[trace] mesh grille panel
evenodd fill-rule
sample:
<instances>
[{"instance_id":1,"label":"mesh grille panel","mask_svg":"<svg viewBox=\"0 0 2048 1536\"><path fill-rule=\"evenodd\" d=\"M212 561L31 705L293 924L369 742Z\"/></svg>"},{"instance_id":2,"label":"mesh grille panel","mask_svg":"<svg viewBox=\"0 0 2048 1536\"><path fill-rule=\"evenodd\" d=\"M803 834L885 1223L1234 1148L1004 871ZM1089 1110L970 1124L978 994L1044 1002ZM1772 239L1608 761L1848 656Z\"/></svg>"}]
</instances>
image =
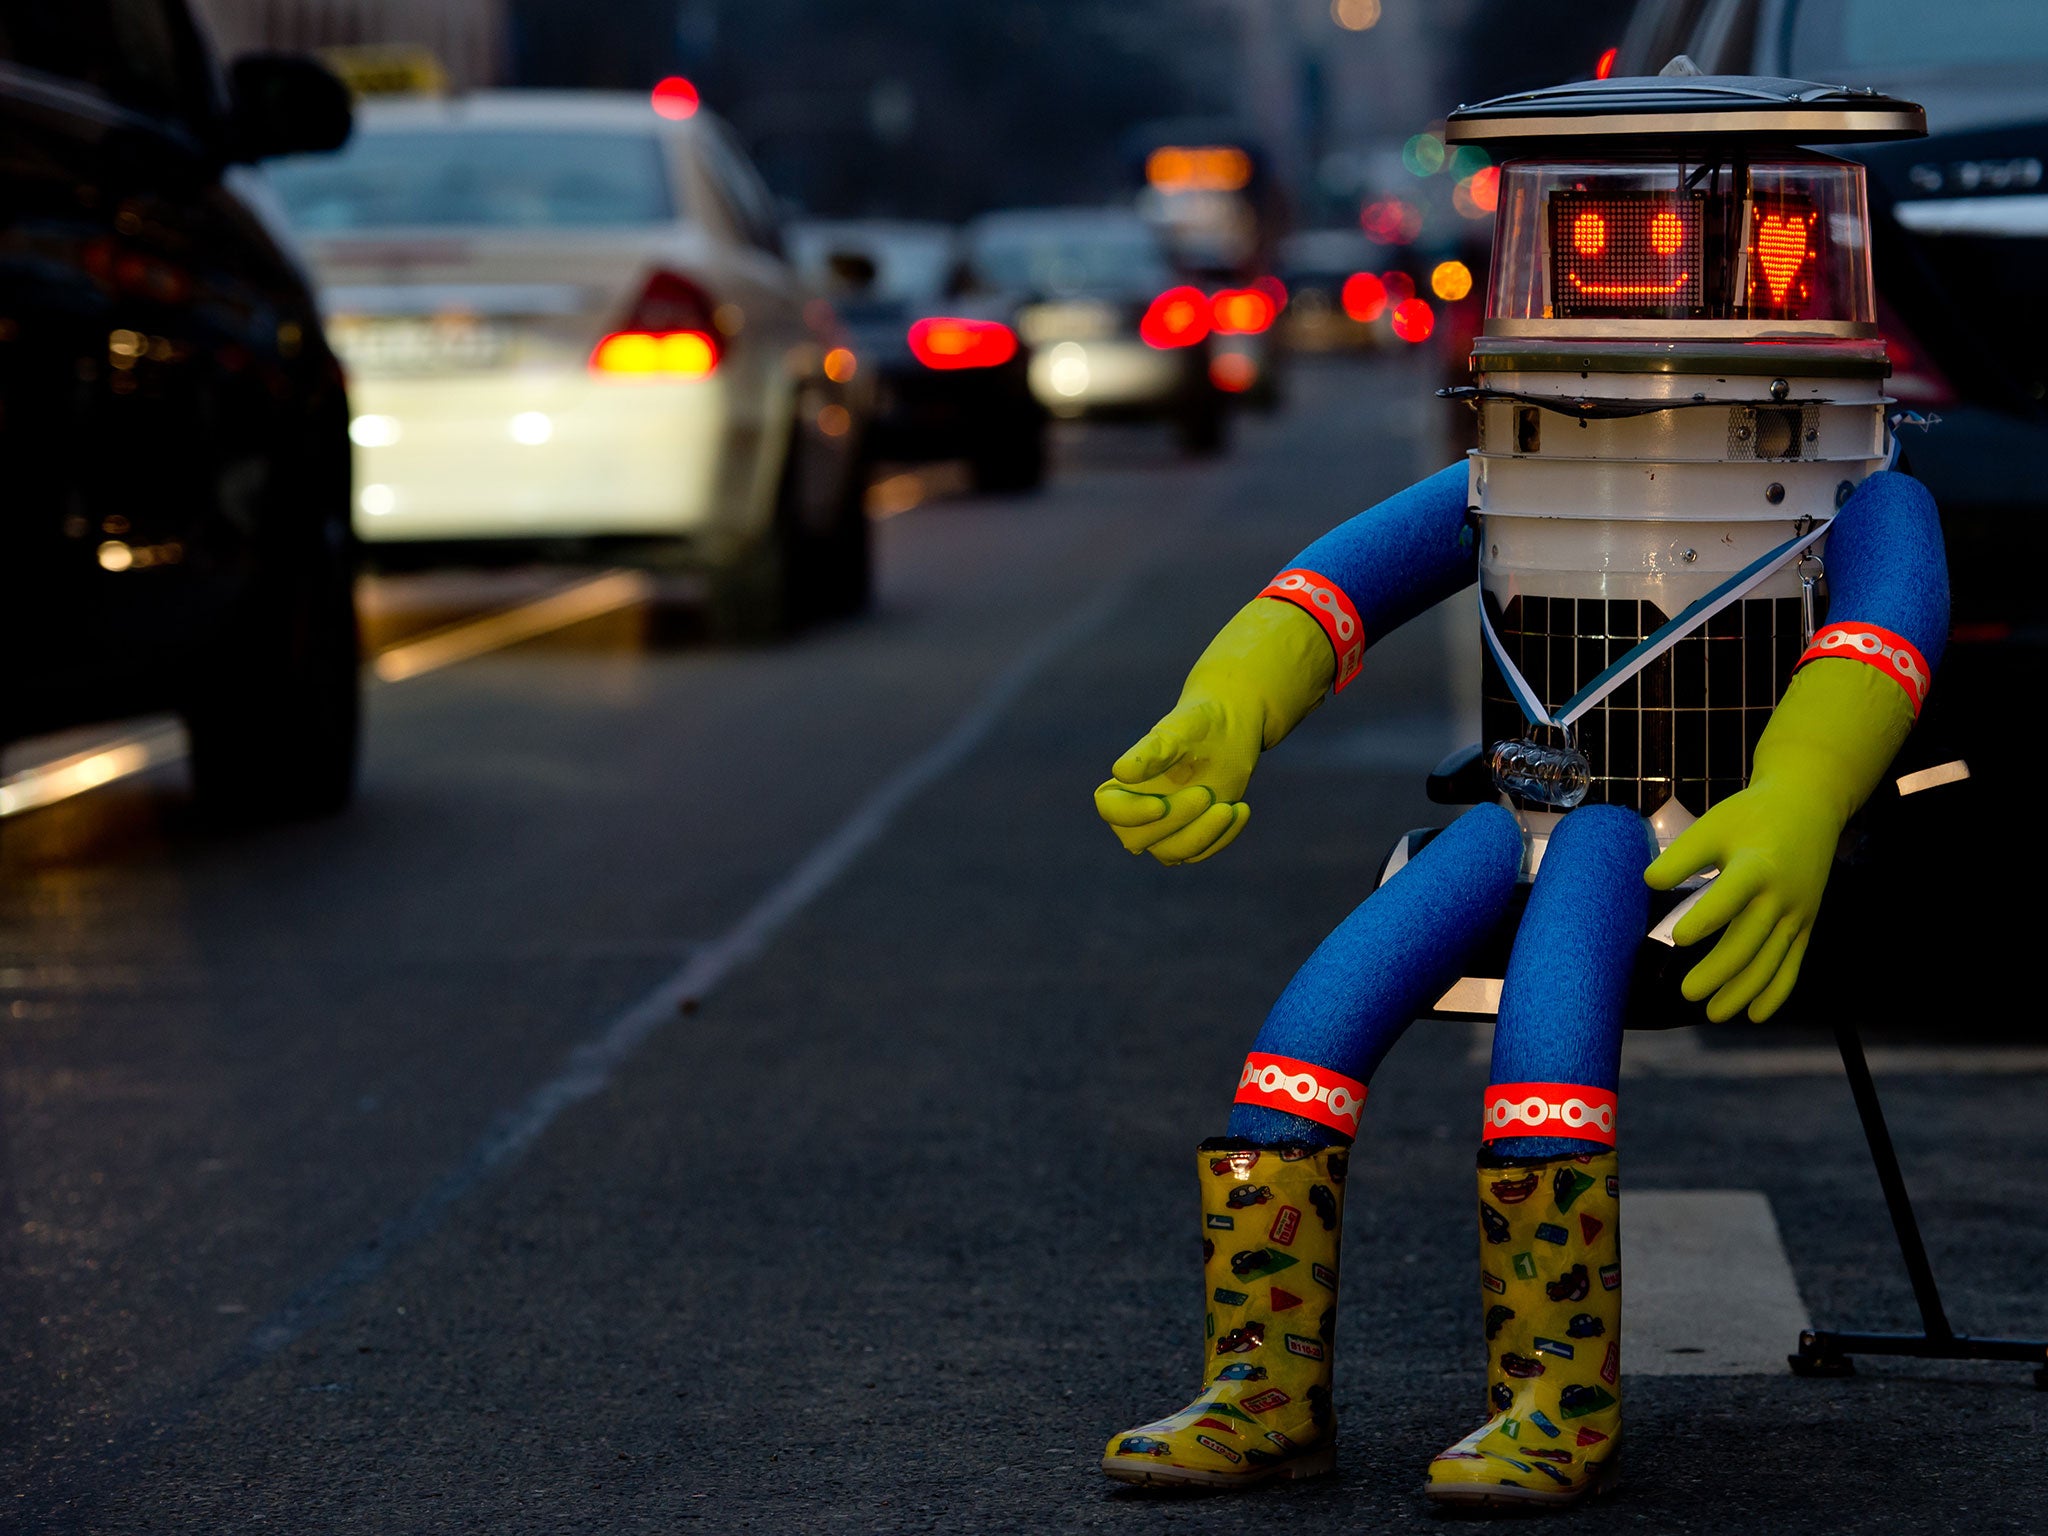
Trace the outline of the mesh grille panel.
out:
<instances>
[{"instance_id":1,"label":"mesh grille panel","mask_svg":"<svg viewBox=\"0 0 2048 1536\"><path fill-rule=\"evenodd\" d=\"M1751 599L1732 605L1614 691L1578 722L1579 743L1595 775L1587 803L1611 803L1651 814L1674 794L1695 815L1744 787L1754 749L1804 647L1798 598ZM1520 596L1494 612L1500 641L1538 696L1552 707L1559 705L1668 617L1650 602ZM1487 744L1522 737L1559 743L1562 732L1528 728L1490 653L1484 656L1482 723Z\"/></svg>"}]
</instances>

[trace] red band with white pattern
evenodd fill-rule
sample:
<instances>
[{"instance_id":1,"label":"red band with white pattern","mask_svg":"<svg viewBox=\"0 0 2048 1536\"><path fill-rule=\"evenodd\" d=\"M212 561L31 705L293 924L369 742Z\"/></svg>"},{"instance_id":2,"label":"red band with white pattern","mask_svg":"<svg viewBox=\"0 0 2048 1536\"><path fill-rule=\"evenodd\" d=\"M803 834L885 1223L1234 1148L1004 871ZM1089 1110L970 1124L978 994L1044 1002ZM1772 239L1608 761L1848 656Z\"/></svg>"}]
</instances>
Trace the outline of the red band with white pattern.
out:
<instances>
[{"instance_id":1,"label":"red band with white pattern","mask_svg":"<svg viewBox=\"0 0 2048 1536\"><path fill-rule=\"evenodd\" d=\"M1536 1134L1575 1138L1614 1147L1618 1105L1614 1091L1582 1085L1542 1082L1492 1084L1486 1091L1482 1141L1493 1141L1519 1135Z\"/></svg>"},{"instance_id":2,"label":"red band with white pattern","mask_svg":"<svg viewBox=\"0 0 2048 1536\"><path fill-rule=\"evenodd\" d=\"M1361 672L1366 639L1356 607L1339 586L1313 571L1298 568L1280 572L1258 596L1278 599L1299 606L1319 623L1331 643L1337 661L1333 692L1340 691Z\"/></svg>"},{"instance_id":3,"label":"red band with white pattern","mask_svg":"<svg viewBox=\"0 0 2048 1536\"><path fill-rule=\"evenodd\" d=\"M1361 1109L1367 1094L1367 1084L1314 1064L1286 1057L1253 1052L1247 1056L1234 1102L1260 1105L1309 1119L1352 1136L1357 1134Z\"/></svg>"},{"instance_id":4,"label":"red band with white pattern","mask_svg":"<svg viewBox=\"0 0 2048 1536\"><path fill-rule=\"evenodd\" d=\"M1931 670L1922 654L1908 640L1888 630L1869 624L1848 622L1825 625L1801 657L1798 666L1826 656L1864 662L1896 681L1902 687L1917 719L1931 683Z\"/></svg>"}]
</instances>

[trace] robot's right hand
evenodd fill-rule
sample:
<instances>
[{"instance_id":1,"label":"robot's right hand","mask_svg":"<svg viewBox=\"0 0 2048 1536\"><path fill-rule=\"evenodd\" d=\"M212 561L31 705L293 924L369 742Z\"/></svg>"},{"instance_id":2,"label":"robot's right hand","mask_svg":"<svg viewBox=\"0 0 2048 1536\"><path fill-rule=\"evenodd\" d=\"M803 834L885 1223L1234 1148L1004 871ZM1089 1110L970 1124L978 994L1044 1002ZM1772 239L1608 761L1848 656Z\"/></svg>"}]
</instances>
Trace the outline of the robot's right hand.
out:
<instances>
[{"instance_id":1,"label":"robot's right hand","mask_svg":"<svg viewBox=\"0 0 2048 1536\"><path fill-rule=\"evenodd\" d=\"M1247 710L1220 699L1184 694L1180 704L1113 765L1113 777L1095 789L1096 812L1110 825L1127 852L1149 853L1163 865L1198 862L1220 851L1239 835L1251 812L1242 797L1262 747L1263 712L1256 707Z\"/></svg>"},{"instance_id":2,"label":"robot's right hand","mask_svg":"<svg viewBox=\"0 0 2048 1536\"><path fill-rule=\"evenodd\" d=\"M1242 797L1260 752L1278 744L1329 692L1335 670L1334 652L1320 625L1298 606L1262 597L1246 605L1215 637L1191 670L1177 706L1113 765L1113 777L1095 790L1095 807L1130 853L1148 852L1163 865L1197 862L1221 851L1240 833L1250 815Z\"/></svg>"}]
</instances>

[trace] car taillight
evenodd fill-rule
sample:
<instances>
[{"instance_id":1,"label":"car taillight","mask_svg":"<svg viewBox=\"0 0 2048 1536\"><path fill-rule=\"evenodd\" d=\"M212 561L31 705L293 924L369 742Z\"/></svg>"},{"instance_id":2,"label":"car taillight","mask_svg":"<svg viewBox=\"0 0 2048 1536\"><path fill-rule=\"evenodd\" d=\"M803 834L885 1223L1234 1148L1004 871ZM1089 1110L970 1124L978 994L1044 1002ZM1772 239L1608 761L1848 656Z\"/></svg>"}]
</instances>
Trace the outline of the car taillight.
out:
<instances>
[{"instance_id":1,"label":"car taillight","mask_svg":"<svg viewBox=\"0 0 2048 1536\"><path fill-rule=\"evenodd\" d=\"M1001 366L1016 356L1019 347L1015 333L1007 325L992 321L946 317L918 319L909 329L908 340L914 356L925 366L937 370L962 370Z\"/></svg>"},{"instance_id":2,"label":"car taillight","mask_svg":"<svg viewBox=\"0 0 2048 1536\"><path fill-rule=\"evenodd\" d=\"M1889 390L1899 402L1915 406L1952 406L1959 400L1954 386L1933 361L1922 344L1880 294L1876 305L1877 321L1886 344L1887 356L1892 370L1888 385Z\"/></svg>"},{"instance_id":3,"label":"car taillight","mask_svg":"<svg viewBox=\"0 0 2048 1536\"><path fill-rule=\"evenodd\" d=\"M1396 306L1391 323L1395 335L1405 342L1419 343L1428 339L1435 327L1434 309L1427 301L1413 297Z\"/></svg>"},{"instance_id":4,"label":"car taillight","mask_svg":"<svg viewBox=\"0 0 2048 1536\"><path fill-rule=\"evenodd\" d=\"M601 338L591 353L590 368L599 374L698 379L714 374L722 355L714 318L716 306L699 284L676 273L657 270L651 276L619 329Z\"/></svg>"},{"instance_id":5,"label":"car taillight","mask_svg":"<svg viewBox=\"0 0 2048 1536\"><path fill-rule=\"evenodd\" d=\"M1200 289L1190 286L1181 286L1167 290L1152 302L1140 323L1140 336L1145 343L1157 349L1170 349L1197 345L1210 334L1213 322L1210 302Z\"/></svg>"},{"instance_id":6,"label":"car taillight","mask_svg":"<svg viewBox=\"0 0 2048 1536\"><path fill-rule=\"evenodd\" d=\"M1387 287L1377 275L1360 271L1347 278L1341 290L1341 304L1347 316L1360 323L1369 323L1378 319L1386 310L1388 299Z\"/></svg>"},{"instance_id":7,"label":"car taillight","mask_svg":"<svg viewBox=\"0 0 2048 1536\"><path fill-rule=\"evenodd\" d=\"M1278 306L1269 294L1258 287L1239 289L1226 289L1216 294L1211 302L1211 317L1215 332L1226 335L1259 335L1271 327L1278 315Z\"/></svg>"}]
</instances>

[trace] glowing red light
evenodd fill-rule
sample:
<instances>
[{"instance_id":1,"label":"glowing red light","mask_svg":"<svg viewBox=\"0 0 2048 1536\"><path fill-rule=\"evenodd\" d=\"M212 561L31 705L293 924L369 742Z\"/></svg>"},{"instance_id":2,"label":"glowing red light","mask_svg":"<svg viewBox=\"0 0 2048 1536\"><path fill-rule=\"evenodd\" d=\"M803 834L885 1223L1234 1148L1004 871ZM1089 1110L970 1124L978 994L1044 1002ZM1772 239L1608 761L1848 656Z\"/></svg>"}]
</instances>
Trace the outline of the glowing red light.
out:
<instances>
[{"instance_id":1,"label":"glowing red light","mask_svg":"<svg viewBox=\"0 0 2048 1536\"><path fill-rule=\"evenodd\" d=\"M1422 231L1423 217L1420 209L1398 198L1386 198L1367 204L1361 212L1360 223L1365 233L1372 239L1383 244L1401 245L1412 242Z\"/></svg>"},{"instance_id":2,"label":"glowing red light","mask_svg":"<svg viewBox=\"0 0 2048 1536\"><path fill-rule=\"evenodd\" d=\"M1576 217L1572 226L1572 235L1574 247L1581 256L1590 257L1597 256L1605 248L1607 235L1606 221L1599 213L1583 212Z\"/></svg>"},{"instance_id":3,"label":"glowing red light","mask_svg":"<svg viewBox=\"0 0 2048 1536\"><path fill-rule=\"evenodd\" d=\"M925 366L936 370L963 370L1002 366L1016 356L1019 344L1013 330L999 322L948 317L921 318L909 328L908 340L914 356Z\"/></svg>"},{"instance_id":4,"label":"glowing red light","mask_svg":"<svg viewBox=\"0 0 2048 1536\"><path fill-rule=\"evenodd\" d=\"M1496 210L1498 202L1500 171L1498 166L1487 166L1473 173L1469 180L1468 195L1475 207L1484 212L1490 213Z\"/></svg>"},{"instance_id":5,"label":"glowing red light","mask_svg":"<svg viewBox=\"0 0 2048 1536\"><path fill-rule=\"evenodd\" d=\"M1683 241L1684 233L1682 221L1673 213L1667 210L1657 213L1651 222L1650 241L1653 250L1660 255L1669 256L1678 250Z\"/></svg>"},{"instance_id":6,"label":"glowing red light","mask_svg":"<svg viewBox=\"0 0 2048 1536\"><path fill-rule=\"evenodd\" d=\"M1426 300L1410 299L1395 307L1391 325L1395 335L1405 342L1420 343L1428 339L1434 329L1435 322L1433 309Z\"/></svg>"},{"instance_id":7,"label":"glowing red light","mask_svg":"<svg viewBox=\"0 0 2048 1536\"><path fill-rule=\"evenodd\" d=\"M1347 316L1360 323L1369 323L1378 319L1387 308L1388 296L1384 283L1374 274L1361 272L1351 275L1345 282L1341 291L1341 304Z\"/></svg>"},{"instance_id":8,"label":"glowing red light","mask_svg":"<svg viewBox=\"0 0 2048 1536\"><path fill-rule=\"evenodd\" d=\"M1609 47L1598 56L1595 69L1595 79L1604 80L1611 77L1618 57L1618 47Z\"/></svg>"},{"instance_id":9,"label":"glowing red light","mask_svg":"<svg viewBox=\"0 0 2048 1536\"><path fill-rule=\"evenodd\" d=\"M1140 336L1148 345L1161 350L1197 345L1209 335L1213 323L1210 300L1200 289L1186 285L1167 290L1152 302L1140 323Z\"/></svg>"},{"instance_id":10,"label":"glowing red light","mask_svg":"<svg viewBox=\"0 0 2048 1536\"><path fill-rule=\"evenodd\" d=\"M663 79L654 86L651 95L653 108L658 115L671 120L683 120L691 117L699 110L701 99L698 89L689 79L679 76L671 76Z\"/></svg>"},{"instance_id":11,"label":"glowing red light","mask_svg":"<svg viewBox=\"0 0 2048 1536\"><path fill-rule=\"evenodd\" d=\"M1253 359L1241 353L1223 352L1215 356L1210 362L1209 375L1214 387L1228 393L1245 393L1257 383L1258 369Z\"/></svg>"},{"instance_id":12,"label":"glowing red light","mask_svg":"<svg viewBox=\"0 0 2048 1536\"><path fill-rule=\"evenodd\" d=\"M1276 277L1269 274L1255 279L1251 286L1268 296L1273 302L1276 314L1285 309L1289 300L1288 290L1283 282Z\"/></svg>"},{"instance_id":13,"label":"glowing red light","mask_svg":"<svg viewBox=\"0 0 2048 1536\"><path fill-rule=\"evenodd\" d=\"M1249 335L1262 333L1271 327L1278 314L1277 305L1267 293L1257 288L1222 290L1212 299L1212 317L1214 329L1221 335Z\"/></svg>"},{"instance_id":14,"label":"glowing red light","mask_svg":"<svg viewBox=\"0 0 2048 1536\"><path fill-rule=\"evenodd\" d=\"M1415 298L1417 294L1416 283L1410 274L1397 270L1390 270L1381 274L1381 280L1392 304L1396 306Z\"/></svg>"},{"instance_id":15,"label":"glowing red light","mask_svg":"<svg viewBox=\"0 0 2048 1536\"><path fill-rule=\"evenodd\" d=\"M680 379L704 379L715 373L721 351L714 336L698 331L655 332L632 330L611 333L601 339L591 353L590 368L603 375Z\"/></svg>"}]
</instances>

